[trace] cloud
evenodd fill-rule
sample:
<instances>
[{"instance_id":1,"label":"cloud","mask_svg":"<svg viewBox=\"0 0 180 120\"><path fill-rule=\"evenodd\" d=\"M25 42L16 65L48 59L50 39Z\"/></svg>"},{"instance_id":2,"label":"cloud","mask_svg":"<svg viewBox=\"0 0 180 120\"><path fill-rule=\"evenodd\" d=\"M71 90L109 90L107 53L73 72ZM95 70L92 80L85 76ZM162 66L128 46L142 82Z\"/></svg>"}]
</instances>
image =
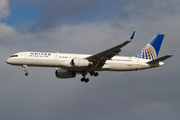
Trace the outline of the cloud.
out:
<instances>
[{"instance_id":1,"label":"cloud","mask_svg":"<svg viewBox=\"0 0 180 120\"><path fill-rule=\"evenodd\" d=\"M7 17L8 15L9 17L9 4L8 0L1 0L0 9L0 20L1 20Z\"/></svg>"},{"instance_id":2,"label":"cloud","mask_svg":"<svg viewBox=\"0 0 180 120\"><path fill-rule=\"evenodd\" d=\"M11 39L18 33L13 27L9 26L8 26L4 23L0 23L0 34L1 42L0 40L1 45L4 44L8 43L8 40Z\"/></svg>"},{"instance_id":3,"label":"cloud","mask_svg":"<svg viewBox=\"0 0 180 120\"><path fill-rule=\"evenodd\" d=\"M74 25L75 24L79 24L87 22L96 21L98 21L99 17L105 12L100 10L105 9L100 5L101 1L100 0L82 1L84 0L72 1L68 0L70 1L56 1L48 2L46 5L41 7L40 12L41 13L38 18L39 21L38 22L35 26L39 27L41 30L44 29L55 27L57 25L70 24ZM51 6L52 2L53 4L53 9ZM42 19L46 19L46 20L42 22Z\"/></svg>"},{"instance_id":4,"label":"cloud","mask_svg":"<svg viewBox=\"0 0 180 120\"><path fill-rule=\"evenodd\" d=\"M107 24L98 24L94 23L96 24L84 24L73 26L65 25L54 28L56 29L51 29L44 31L40 32L21 32L17 30L12 27L5 24L0 24L0 37L1 41L0 42L2 46L11 46L15 49L19 48L19 50L24 51L30 50L31 51L57 51L62 52L87 53L91 54L97 52L104 51L107 47L111 47L117 44L119 44L125 40L128 39L132 31L126 33L115 29L113 29ZM123 40L119 41L118 36L120 37L119 33L126 35ZM100 43L105 46L103 47L105 48L99 48ZM91 46L93 47L89 47L89 45Z\"/></svg>"},{"instance_id":5,"label":"cloud","mask_svg":"<svg viewBox=\"0 0 180 120\"><path fill-rule=\"evenodd\" d=\"M177 0L164 0L166 1L160 0L140 0L136 1L132 0L127 1L125 0L85 0L87 1L79 0L74 1L68 0L63 0L59 1L55 0L48 1L50 0L25 0L24 2L37 6L37 17L36 22L32 26L31 30L33 31L40 30L40 31L45 30L51 28L56 28L57 26L66 24L67 25L74 25L87 23L104 22L108 22L112 24L112 27L116 27L118 28L123 27L124 24L126 24L137 21L142 21L145 23L149 21L154 21L161 20L161 19L178 15L180 9L178 6L180 2ZM17 0L15 1L19 1L21 0Z\"/></svg>"}]
</instances>

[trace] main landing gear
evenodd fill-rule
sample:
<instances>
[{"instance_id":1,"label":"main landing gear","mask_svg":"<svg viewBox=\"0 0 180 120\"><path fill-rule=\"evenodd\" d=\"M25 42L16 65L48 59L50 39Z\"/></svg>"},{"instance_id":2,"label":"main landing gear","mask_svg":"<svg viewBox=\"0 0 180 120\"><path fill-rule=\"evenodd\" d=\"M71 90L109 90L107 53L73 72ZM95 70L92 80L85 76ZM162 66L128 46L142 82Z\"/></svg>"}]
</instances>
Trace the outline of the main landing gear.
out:
<instances>
[{"instance_id":1,"label":"main landing gear","mask_svg":"<svg viewBox=\"0 0 180 120\"><path fill-rule=\"evenodd\" d=\"M85 82L85 83L89 82L89 79L84 77L82 79L81 77L81 82Z\"/></svg>"},{"instance_id":2,"label":"main landing gear","mask_svg":"<svg viewBox=\"0 0 180 120\"><path fill-rule=\"evenodd\" d=\"M28 76L29 74L28 70L27 72L27 67L29 66L26 65L21 66L23 67L25 72L25 76Z\"/></svg>"},{"instance_id":3,"label":"main landing gear","mask_svg":"<svg viewBox=\"0 0 180 120\"><path fill-rule=\"evenodd\" d=\"M88 82L90 81L88 80L90 79L86 78L87 72L81 72L81 73L83 77L82 79L81 77L81 82L89 83ZM99 75L98 72L93 72L95 71L89 73L91 74L89 75L97 77Z\"/></svg>"},{"instance_id":4,"label":"main landing gear","mask_svg":"<svg viewBox=\"0 0 180 120\"><path fill-rule=\"evenodd\" d=\"M99 74L98 72L93 72L95 71L89 73L91 74L89 75L97 77Z\"/></svg>"}]
</instances>

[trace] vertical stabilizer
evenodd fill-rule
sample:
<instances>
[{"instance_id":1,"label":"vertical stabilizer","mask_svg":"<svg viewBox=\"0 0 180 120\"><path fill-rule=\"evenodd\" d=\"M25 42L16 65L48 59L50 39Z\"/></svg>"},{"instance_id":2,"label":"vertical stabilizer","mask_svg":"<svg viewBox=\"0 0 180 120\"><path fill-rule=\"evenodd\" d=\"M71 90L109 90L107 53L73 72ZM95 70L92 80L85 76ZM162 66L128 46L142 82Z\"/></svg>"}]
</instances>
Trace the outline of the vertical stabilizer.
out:
<instances>
[{"instance_id":1,"label":"vertical stabilizer","mask_svg":"<svg viewBox=\"0 0 180 120\"><path fill-rule=\"evenodd\" d=\"M138 58L151 60L155 60L158 56L161 45L163 40L164 36L163 34L158 34L153 37L155 38L152 38L152 39L138 54L134 57Z\"/></svg>"}]
</instances>

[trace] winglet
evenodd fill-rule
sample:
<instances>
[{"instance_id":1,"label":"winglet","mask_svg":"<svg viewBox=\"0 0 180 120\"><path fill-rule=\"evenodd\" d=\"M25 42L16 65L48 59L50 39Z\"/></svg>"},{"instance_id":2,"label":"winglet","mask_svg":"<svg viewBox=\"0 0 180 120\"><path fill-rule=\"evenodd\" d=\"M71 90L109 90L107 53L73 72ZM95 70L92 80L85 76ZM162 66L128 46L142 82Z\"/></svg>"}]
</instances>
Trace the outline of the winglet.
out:
<instances>
[{"instance_id":1,"label":"winglet","mask_svg":"<svg viewBox=\"0 0 180 120\"><path fill-rule=\"evenodd\" d=\"M135 31L134 31L131 36L130 39L131 40L133 40L135 33Z\"/></svg>"}]
</instances>

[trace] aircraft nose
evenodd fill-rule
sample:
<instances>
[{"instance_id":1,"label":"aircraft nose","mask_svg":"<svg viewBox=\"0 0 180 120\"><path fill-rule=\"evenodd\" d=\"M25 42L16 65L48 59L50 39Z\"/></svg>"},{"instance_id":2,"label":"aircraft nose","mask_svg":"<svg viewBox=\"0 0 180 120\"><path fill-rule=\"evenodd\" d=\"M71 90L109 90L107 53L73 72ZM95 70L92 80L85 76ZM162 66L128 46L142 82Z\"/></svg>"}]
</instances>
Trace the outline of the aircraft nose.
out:
<instances>
[{"instance_id":1,"label":"aircraft nose","mask_svg":"<svg viewBox=\"0 0 180 120\"><path fill-rule=\"evenodd\" d=\"M6 61L7 64L11 64L10 63L9 57Z\"/></svg>"}]
</instances>

